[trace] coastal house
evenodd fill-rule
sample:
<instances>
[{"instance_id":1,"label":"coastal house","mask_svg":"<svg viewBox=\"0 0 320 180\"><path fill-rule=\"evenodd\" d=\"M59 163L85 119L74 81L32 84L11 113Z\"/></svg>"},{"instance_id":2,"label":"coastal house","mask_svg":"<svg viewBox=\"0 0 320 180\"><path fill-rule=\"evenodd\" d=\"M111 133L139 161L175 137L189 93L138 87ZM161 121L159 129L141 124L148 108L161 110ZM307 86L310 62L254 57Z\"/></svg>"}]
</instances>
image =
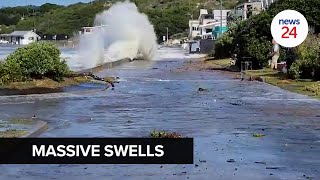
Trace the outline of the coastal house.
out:
<instances>
[{"instance_id":1,"label":"coastal house","mask_svg":"<svg viewBox=\"0 0 320 180\"><path fill-rule=\"evenodd\" d=\"M209 14L207 10L206 9L202 9L201 8L199 17L198 19L200 23L199 22L199 27L201 38L202 39L213 39L213 35L212 33L216 23L218 22L214 19L214 15L213 14Z\"/></svg>"},{"instance_id":2,"label":"coastal house","mask_svg":"<svg viewBox=\"0 0 320 180\"><path fill-rule=\"evenodd\" d=\"M80 33L81 34L91 34L93 32L94 28L95 27L82 27Z\"/></svg>"},{"instance_id":3,"label":"coastal house","mask_svg":"<svg viewBox=\"0 0 320 180\"><path fill-rule=\"evenodd\" d=\"M213 14L208 14L208 11L205 9L200 9L200 14L197 20L189 20L189 38L192 39L198 38L199 39L205 39L209 38L212 39L212 31L214 26L213 24L215 21L213 17Z\"/></svg>"},{"instance_id":4,"label":"coastal house","mask_svg":"<svg viewBox=\"0 0 320 180\"><path fill-rule=\"evenodd\" d=\"M212 13L208 13L208 10L204 9L200 9L200 13L198 19L194 20L189 20L189 40L190 38L189 47L189 52L193 52L192 53L196 52L207 53L211 51L214 45L214 40L219 37L225 32L227 31L227 23L228 15L231 10L213 10Z\"/></svg>"},{"instance_id":5,"label":"coastal house","mask_svg":"<svg viewBox=\"0 0 320 180\"><path fill-rule=\"evenodd\" d=\"M199 30L200 21L198 20L189 20L189 38L192 39L197 38L195 37L200 37L200 28Z\"/></svg>"},{"instance_id":6,"label":"coastal house","mask_svg":"<svg viewBox=\"0 0 320 180\"><path fill-rule=\"evenodd\" d=\"M270 5L276 1L278 0L261 0L261 3L262 9L267 9Z\"/></svg>"},{"instance_id":7,"label":"coastal house","mask_svg":"<svg viewBox=\"0 0 320 180\"><path fill-rule=\"evenodd\" d=\"M193 23L193 24L197 24L198 23L198 28L195 28L197 30L196 33L198 33L202 40L203 39L214 39L218 38L221 34L227 31L227 21L228 15L231 10L213 10L211 14L210 15L206 9L202 9L201 8L200 13L198 20L196 20L197 23ZM194 28L190 24L189 22L189 28ZM221 21L222 23L222 28L221 25ZM222 22L221 20L222 17Z\"/></svg>"},{"instance_id":8,"label":"coastal house","mask_svg":"<svg viewBox=\"0 0 320 180\"><path fill-rule=\"evenodd\" d=\"M214 29L213 32L213 36L216 38L220 37L222 34L228 30L227 25L228 20L228 16L231 11L232 10L213 10L214 18L217 22L220 22L216 24ZM222 23L222 28L221 26ZM222 18L222 22L221 20Z\"/></svg>"},{"instance_id":9,"label":"coastal house","mask_svg":"<svg viewBox=\"0 0 320 180\"><path fill-rule=\"evenodd\" d=\"M235 19L245 20L251 16L252 15L259 14L261 12L262 8L262 2L259 0L250 0L247 2L243 3L236 6L232 14L233 15Z\"/></svg>"},{"instance_id":10,"label":"coastal house","mask_svg":"<svg viewBox=\"0 0 320 180\"><path fill-rule=\"evenodd\" d=\"M15 31L10 34L1 34L0 36L0 40L6 42L13 44L26 45L36 41L40 40L40 36L35 33L36 32L30 31Z\"/></svg>"},{"instance_id":11,"label":"coastal house","mask_svg":"<svg viewBox=\"0 0 320 180\"><path fill-rule=\"evenodd\" d=\"M108 27L108 25L106 25L100 24L102 25L98 25L93 27L82 27L80 31L79 32L80 35L85 34L92 34L94 31L99 29L103 31L104 29Z\"/></svg>"}]
</instances>

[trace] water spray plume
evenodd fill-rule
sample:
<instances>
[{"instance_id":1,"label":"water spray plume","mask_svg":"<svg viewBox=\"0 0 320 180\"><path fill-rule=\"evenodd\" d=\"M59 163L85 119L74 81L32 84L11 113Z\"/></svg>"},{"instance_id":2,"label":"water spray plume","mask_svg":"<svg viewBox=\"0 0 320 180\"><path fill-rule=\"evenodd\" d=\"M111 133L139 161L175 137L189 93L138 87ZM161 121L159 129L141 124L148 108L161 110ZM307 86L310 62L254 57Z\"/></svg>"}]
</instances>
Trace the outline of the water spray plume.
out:
<instances>
[{"instance_id":1,"label":"water spray plume","mask_svg":"<svg viewBox=\"0 0 320 180\"><path fill-rule=\"evenodd\" d=\"M80 40L79 53L81 64L86 68L91 68L100 65L104 63L126 58L136 58L139 56L146 60L152 60L155 55L157 47L156 38L153 25L149 21L147 16L139 12L135 4L128 1L118 2L107 10L97 15L95 19L95 28L91 34L85 34L81 35Z\"/></svg>"}]
</instances>

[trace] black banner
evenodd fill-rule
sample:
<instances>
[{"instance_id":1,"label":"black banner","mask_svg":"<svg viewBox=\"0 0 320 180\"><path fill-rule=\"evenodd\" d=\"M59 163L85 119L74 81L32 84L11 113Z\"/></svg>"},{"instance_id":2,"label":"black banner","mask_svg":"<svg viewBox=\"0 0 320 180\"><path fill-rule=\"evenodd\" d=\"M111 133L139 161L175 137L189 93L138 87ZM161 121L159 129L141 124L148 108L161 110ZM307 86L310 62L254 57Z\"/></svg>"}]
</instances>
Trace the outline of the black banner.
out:
<instances>
[{"instance_id":1,"label":"black banner","mask_svg":"<svg viewBox=\"0 0 320 180\"><path fill-rule=\"evenodd\" d=\"M193 164L193 138L0 138L0 164Z\"/></svg>"}]
</instances>

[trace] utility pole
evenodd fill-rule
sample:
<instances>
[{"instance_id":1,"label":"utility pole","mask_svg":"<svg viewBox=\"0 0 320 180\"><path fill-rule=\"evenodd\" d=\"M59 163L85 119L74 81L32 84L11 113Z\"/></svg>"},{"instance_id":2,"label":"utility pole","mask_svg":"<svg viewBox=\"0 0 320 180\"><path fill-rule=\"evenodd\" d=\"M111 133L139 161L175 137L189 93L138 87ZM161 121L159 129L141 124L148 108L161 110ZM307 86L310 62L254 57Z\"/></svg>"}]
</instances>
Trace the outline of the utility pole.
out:
<instances>
[{"instance_id":1,"label":"utility pole","mask_svg":"<svg viewBox=\"0 0 320 180\"><path fill-rule=\"evenodd\" d=\"M220 38L222 35L222 24L223 26L222 19L223 19L222 16L223 12L222 14L222 0L220 0L220 16L221 14L220 21Z\"/></svg>"},{"instance_id":2,"label":"utility pole","mask_svg":"<svg viewBox=\"0 0 320 180\"><path fill-rule=\"evenodd\" d=\"M36 34L35 29L35 7L33 7L33 30Z\"/></svg>"},{"instance_id":3,"label":"utility pole","mask_svg":"<svg viewBox=\"0 0 320 180\"><path fill-rule=\"evenodd\" d=\"M168 26L167 29L167 45L169 45L168 36Z\"/></svg>"}]
</instances>

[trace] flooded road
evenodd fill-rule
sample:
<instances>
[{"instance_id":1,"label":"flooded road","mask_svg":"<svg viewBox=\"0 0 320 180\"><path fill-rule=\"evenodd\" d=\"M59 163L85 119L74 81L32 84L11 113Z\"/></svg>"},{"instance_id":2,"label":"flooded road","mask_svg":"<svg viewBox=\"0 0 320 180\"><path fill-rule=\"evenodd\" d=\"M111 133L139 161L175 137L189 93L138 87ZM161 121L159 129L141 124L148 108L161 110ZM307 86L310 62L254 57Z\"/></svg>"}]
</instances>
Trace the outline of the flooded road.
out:
<instances>
[{"instance_id":1,"label":"flooded road","mask_svg":"<svg viewBox=\"0 0 320 180\"><path fill-rule=\"evenodd\" d=\"M195 139L194 165L0 165L0 179L20 179L24 180L63 179L73 180L102 179L259 179L320 179L320 101L301 95L296 94L259 82L240 81L218 72L203 72L199 71L179 72L175 70L191 57L185 55L178 49L164 49L159 50L159 58L154 62L136 61L96 74L100 76L117 76L121 78L114 90L89 90L84 92L76 91L46 95L14 96L0 96L0 118L17 117L31 117L35 115L40 119L49 122L49 130L41 136L46 137L147 137L152 130L163 130L174 131ZM261 133L267 136L260 138L252 137L254 133ZM208 90L203 92L196 91L201 87ZM227 162L231 158L235 162Z\"/></svg>"}]
</instances>

